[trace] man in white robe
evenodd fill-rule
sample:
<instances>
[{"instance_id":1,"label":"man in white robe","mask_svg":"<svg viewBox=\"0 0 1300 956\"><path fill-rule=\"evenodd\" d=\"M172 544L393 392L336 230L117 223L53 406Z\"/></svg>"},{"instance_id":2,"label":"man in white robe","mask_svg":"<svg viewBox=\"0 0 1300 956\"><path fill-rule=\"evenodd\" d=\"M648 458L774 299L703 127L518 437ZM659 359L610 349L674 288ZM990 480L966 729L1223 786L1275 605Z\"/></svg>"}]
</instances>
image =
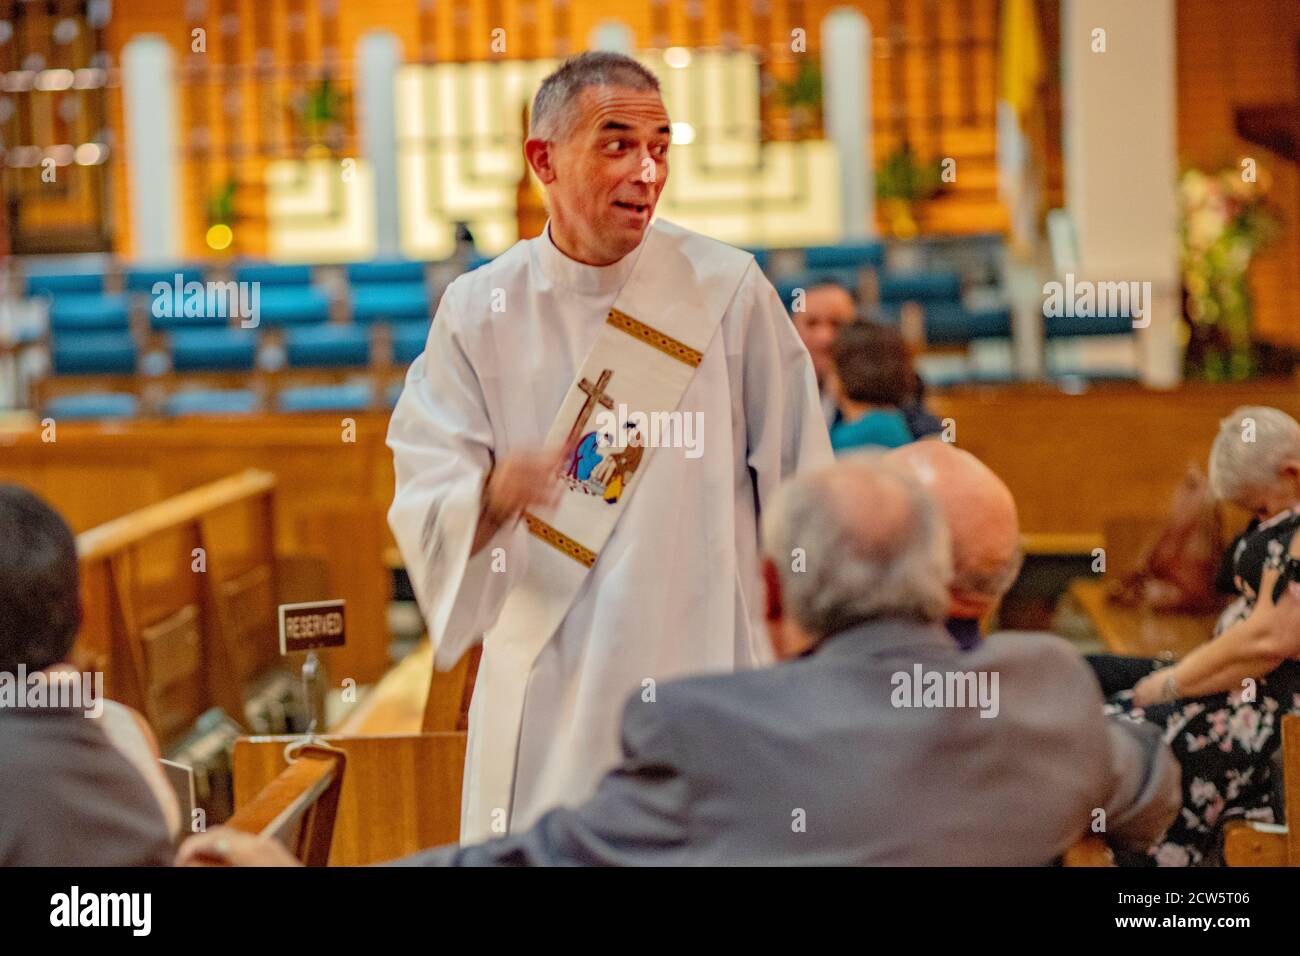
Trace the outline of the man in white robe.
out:
<instances>
[{"instance_id":1,"label":"man in white robe","mask_svg":"<svg viewBox=\"0 0 1300 956\"><path fill-rule=\"evenodd\" d=\"M518 518L525 509L543 515L556 498L557 449L542 450L552 422L653 230L698 256L701 241L720 256L737 252L662 221L650 223L668 171L669 122L653 74L619 54L589 53L571 59L544 82L534 103L526 157L548 193L551 218L546 231L450 284L438 308L424 354L413 363L389 429L398 486L389 517L436 648L436 667L448 669L487 632L482 669L521 635L494 628L507 597L526 571L528 529ZM751 258L677 409L704 425L698 450L659 447L646 457L627 505L559 626L535 658L527 675L509 808L485 805L480 783L491 770L483 739L491 720L479 692L471 705L461 839L482 839L527 827L551 806L579 804L618 758L617 730L623 701L634 691L651 700L656 682L688 674L746 668L767 662L758 556L758 513L785 476L832 460L810 360L775 291ZM665 308L680 290L662 288Z\"/></svg>"}]
</instances>

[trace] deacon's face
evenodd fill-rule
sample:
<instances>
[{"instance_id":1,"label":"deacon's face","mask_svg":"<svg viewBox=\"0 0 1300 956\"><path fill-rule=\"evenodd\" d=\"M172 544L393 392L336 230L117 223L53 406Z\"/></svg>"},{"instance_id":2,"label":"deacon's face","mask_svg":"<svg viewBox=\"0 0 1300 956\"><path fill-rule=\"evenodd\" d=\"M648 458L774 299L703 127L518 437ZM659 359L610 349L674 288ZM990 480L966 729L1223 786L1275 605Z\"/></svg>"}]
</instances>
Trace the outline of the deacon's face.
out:
<instances>
[{"instance_id":1,"label":"deacon's face","mask_svg":"<svg viewBox=\"0 0 1300 956\"><path fill-rule=\"evenodd\" d=\"M804 310L795 312L793 316L797 331L810 354L818 382L825 383L833 368L832 347L839 330L853 320L855 313L854 301L846 290L836 285L821 285L807 290L804 299Z\"/></svg>"},{"instance_id":2,"label":"deacon's face","mask_svg":"<svg viewBox=\"0 0 1300 956\"><path fill-rule=\"evenodd\" d=\"M637 246L650 222L668 174L669 119L659 93L619 87L588 87L579 94L579 117L576 128L567 141L550 146L555 179L548 184L553 216L584 261L602 265L617 261Z\"/></svg>"}]
</instances>

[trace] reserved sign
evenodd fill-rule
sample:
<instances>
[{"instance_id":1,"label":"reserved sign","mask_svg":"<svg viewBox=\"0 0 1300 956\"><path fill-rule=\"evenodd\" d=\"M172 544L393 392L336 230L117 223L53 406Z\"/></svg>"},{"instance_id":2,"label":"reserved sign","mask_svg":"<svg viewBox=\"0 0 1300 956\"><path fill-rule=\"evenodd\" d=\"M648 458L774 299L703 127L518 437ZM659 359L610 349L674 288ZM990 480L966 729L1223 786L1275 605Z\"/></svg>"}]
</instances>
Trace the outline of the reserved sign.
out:
<instances>
[{"instance_id":1,"label":"reserved sign","mask_svg":"<svg viewBox=\"0 0 1300 956\"><path fill-rule=\"evenodd\" d=\"M279 606L279 625L281 653L299 652L319 648L345 645L345 600L338 600L285 604Z\"/></svg>"}]
</instances>

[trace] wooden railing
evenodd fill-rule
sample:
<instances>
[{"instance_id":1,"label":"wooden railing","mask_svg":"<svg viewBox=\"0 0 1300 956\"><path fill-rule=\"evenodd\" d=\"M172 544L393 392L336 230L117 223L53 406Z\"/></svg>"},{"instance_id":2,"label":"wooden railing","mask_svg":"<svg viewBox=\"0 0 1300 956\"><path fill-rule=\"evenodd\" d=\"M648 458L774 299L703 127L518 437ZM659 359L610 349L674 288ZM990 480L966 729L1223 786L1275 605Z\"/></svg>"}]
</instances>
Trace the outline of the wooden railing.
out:
<instances>
[{"instance_id":1,"label":"wooden railing","mask_svg":"<svg viewBox=\"0 0 1300 956\"><path fill-rule=\"evenodd\" d=\"M182 734L199 714L213 705L242 720L243 690L252 677L275 662L278 652L275 628L277 593L273 514L276 478L267 472L249 470L181 494L86 531L77 537L84 618L73 658L84 668L104 672L107 695L144 713L164 746Z\"/></svg>"},{"instance_id":2,"label":"wooden railing","mask_svg":"<svg viewBox=\"0 0 1300 956\"><path fill-rule=\"evenodd\" d=\"M232 816L227 825L234 829L275 839L287 848L306 866L325 866L329 859L338 807L347 761L346 753L336 748L317 744L309 744L298 749L290 763Z\"/></svg>"}]
</instances>

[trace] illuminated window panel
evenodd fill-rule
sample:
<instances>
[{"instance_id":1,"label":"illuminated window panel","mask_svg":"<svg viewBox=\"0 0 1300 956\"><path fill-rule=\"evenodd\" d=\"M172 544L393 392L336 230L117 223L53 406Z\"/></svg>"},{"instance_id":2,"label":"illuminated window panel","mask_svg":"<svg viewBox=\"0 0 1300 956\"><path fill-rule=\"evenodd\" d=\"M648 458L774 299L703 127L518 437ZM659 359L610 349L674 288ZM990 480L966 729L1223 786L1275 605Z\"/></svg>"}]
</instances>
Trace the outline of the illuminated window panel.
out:
<instances>
[{"instance_id":1,"label":"illuminated window panel","mask_svg":"<svg viewBox=\"0 0 1300 956\"><path fill-rule=\"evenodd\" d=\"M407 66L398 73L397 92L398 163L402 198L402 241L404 253L411 258L442 259L454 252L455 223L467 222L481 254L496 255L513 245L518 235L516 197L523 170L524 111L542 78L556 66L554 59Z\"/></svg>"},{"instance_id":2,"label":"illuminated window panel","mask_svg":"<svg viewBox=\"0 0 1300 956\"><path fill-rule=\"evenodd\" d=\"M823 140L765 143L761 141L758 59L744 52L695 51L688 57L667 58L683 65L671 67L661 52L647 52L638 58L661 78L667 107L676 127L670 174L658 213L685 226L738 245L787 245L832 243L841 237L838 166L833 144ZM557 63L552 60L407 65L399 74L396 91L403 251L412 258L441 259L453 254L456 222L467 222L482 253L495 256L518 239L516 197L525 169L523 155L524 111L541 80Z\"/></svg>"},{"instance_id":3,"label":"illuminated window panel","mask_svg":"<svg viewBox=\"0 0 1300 956\"><path fill-rule=\"evenodd\" d=\"M373 172L363 159L345 160L322 157L318 159L273 161L267 164L266 180L267 190L268 256L277 261L328 262L355 261L374 257L377 247L374 199Z\"/></svg>"}]
</instances>

